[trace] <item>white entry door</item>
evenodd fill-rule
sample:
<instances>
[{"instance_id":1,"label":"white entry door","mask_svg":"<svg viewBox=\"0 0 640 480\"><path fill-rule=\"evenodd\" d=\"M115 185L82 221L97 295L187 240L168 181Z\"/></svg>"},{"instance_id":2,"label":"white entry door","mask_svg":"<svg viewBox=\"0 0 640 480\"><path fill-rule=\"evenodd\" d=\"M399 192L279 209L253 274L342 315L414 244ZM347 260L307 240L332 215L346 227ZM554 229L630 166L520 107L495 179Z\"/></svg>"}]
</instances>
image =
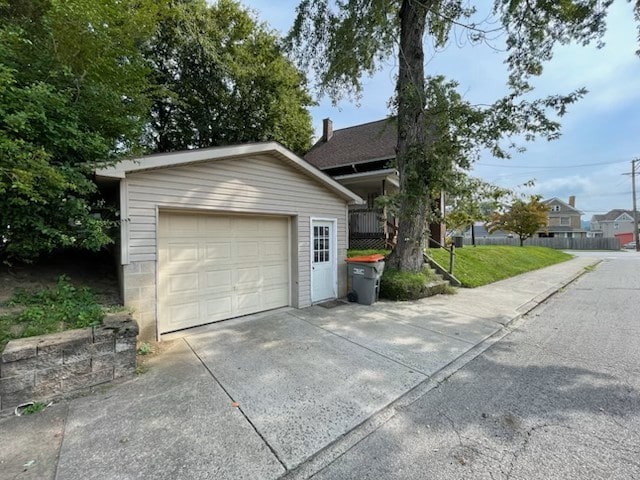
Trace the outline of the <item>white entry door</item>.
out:
<instances>
[{"instance_id":1,"label":"white entry door","mask_svg":"<svg viewBox=\"0 0 640 480\"><path fill-rule=\"evenodd\" d=\"M321 220L312 220L311 236L312 296L312 302L316 302L337 297L336 288L337 271L336 254L335 224L333 221Z\"/></svg>"}]
</instances>

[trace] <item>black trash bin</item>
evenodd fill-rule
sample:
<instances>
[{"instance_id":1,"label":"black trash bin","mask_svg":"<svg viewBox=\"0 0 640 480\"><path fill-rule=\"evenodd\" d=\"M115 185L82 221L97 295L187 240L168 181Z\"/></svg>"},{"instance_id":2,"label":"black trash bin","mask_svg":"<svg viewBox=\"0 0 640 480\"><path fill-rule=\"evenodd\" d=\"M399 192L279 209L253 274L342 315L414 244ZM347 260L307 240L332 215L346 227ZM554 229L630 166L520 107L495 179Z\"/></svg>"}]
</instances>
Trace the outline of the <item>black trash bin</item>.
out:
<instances>
[{"instance_id":1,"label":"black trash bin","mask_svg":"<svg viewBox=\"0 0 640 480\"><path fill-rule=\"evenodd\" d=\"M454 236L453 239L453 244L455 248L462 248L463 246L463 240L464 240L463 236Z\"/></svg>"},{"instance_id":2,"label":"black trash bin","mask_svg":"<svg viewBox=\"0 0 640 480\"><path fill-rule=\"evenodd\" d=\"M385 265L383 255L368 255L370 256L354 257L346 259L348 266L348 273L351 287L349 292L348 299L364 305L371 305L377 301L379 295L380 281Z\"/></svg>"}]
</instances>

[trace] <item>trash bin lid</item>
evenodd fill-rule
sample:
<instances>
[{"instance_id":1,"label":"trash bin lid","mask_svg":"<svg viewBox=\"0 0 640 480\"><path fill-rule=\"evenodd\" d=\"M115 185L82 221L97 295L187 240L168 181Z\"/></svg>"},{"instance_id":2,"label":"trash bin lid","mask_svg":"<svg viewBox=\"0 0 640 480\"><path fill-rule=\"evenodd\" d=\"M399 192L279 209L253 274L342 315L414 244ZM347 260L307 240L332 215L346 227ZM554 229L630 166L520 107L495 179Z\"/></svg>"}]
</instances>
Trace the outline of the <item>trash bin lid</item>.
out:
<instances>
[{"instance_id":1,"label":"trash bin lid","mask_svg":"<svg viewBox=\"0 0 640 480\"><path fill-rule=\"evenodd\" d=\"M384 255L380 254L374 254L370 255L362 256L346 258L345 261L349 263L357 262L358 263L373 263L381 261L384 259Z\"/></svg>"}]
</instances>

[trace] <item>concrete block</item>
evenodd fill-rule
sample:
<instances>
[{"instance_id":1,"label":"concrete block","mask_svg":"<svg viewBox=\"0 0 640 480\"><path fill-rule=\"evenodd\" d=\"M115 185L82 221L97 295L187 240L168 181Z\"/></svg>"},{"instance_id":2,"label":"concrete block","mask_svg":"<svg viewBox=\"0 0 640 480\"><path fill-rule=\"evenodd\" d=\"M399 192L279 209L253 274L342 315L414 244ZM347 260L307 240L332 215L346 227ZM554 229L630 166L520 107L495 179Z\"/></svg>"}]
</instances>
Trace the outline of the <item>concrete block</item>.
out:
<instances>
[{"instance_id":1,"label":"concrete block","mask_svg":"<svg viewBox=\"0 0 640 480\"><path fill-rule=\"evenodd\" d=\"M88 347L92 355L99 355L114 352L115 350L115 337L114 339L95 343Z\"/></svg>"},{"instance_id":2,"label":"concrete block","mask_svg":"<svg viewBox=\"0 0 640 480\"><path fill-rule=\"evenodd\" d=\"M75 348L63 349L62 353L63 359L63 364L69 364L92 358L91 357L90 347L94 344L89 344L85 347L79 347Z\"/></svg>"},{"instance_id":3,"label":"concrete block","mask_svg":"<svg viewBox=\"0 0 640 480\"><path fill-rule=\"evenodd\" d=\"M27 338L12 340L6 345L2 353L2 362L12 362L37 356L37 345L40 337L29 337Z\"/></svg>"},{"instance_id":4,"label":"concrete block","mask_svg":"<svg viewBox=\"0 0 640 480\"><path fill-rule=\"evenodd\" d=\"M46 369L63 365L64 361L64 350L60 350L49 354L39 354L37 358L37 362L36 366L38 370Z\"/></svg>"},{"instance_id":5,"label":"concrete block","mask_svg":"<svg viewBox=\"0 0 640 480\"><path fill-rule=\"evenodd\" d=\"M82 375L77 375L69 378L62 381L62 385L65 392L70 392L76 390L93 386L108 382L113 380L113 367L112 367Z\"/></svg>"},{"instance_id":6,"label":"concrete block","mask_svg":"<svg viewBox=\"0 0 640 480\"><path fill-rule=\"evenodd\" d=\"M34 386L35 382L35 372L4 378L0 378L0 395L17 392Z\"/></svg>"},{"instance_id":7,"label":"concrete block","mask_svg":"<svg viewBox=\"0 0 640 480\"><path fill-rule=\"evenodd\" d=\"M126 286L125 291L131 288L140 287L144 287L155 286L156 280L155 273L141 273L137 274L131 274L127 276L126 281Z\"/></svg>"},{"instance_id":8,"label":"concrete block","mask_svg":"<svg viewBox=\"0 0 640 480\"><path fill-rule=\"evenodd\" d=\"M111 338L107 340L89 344L67 350L63 350L63 364L72 363L90 358L95 355L100 355L106 353L113 353L115 346L115 340L112 333Z\"/></svg>"},{"instance_id":9,"label":"concrete block","mask_svg":"<svg viewBox=\"0 0 640 480\"><path fill-rule=\"evenodd\" d=\"M155 316L154 314L153 320L142 322L144 321L139 321L139 329L138 340L142 342L149 342L156 341L157 337L156 329Z\"/></svg>"},{"instance_id":10,"label":"concrete block","mask_svg":"<svg viewBox=\"0 0 640 480\"><path fill-rule=\"evenodd\" d=\"M121 352L116 354L114 360L114 378L119 378L133 375L135 373L137 362L137 357L135 351L127 351L125 352Z\"/></svg>"},{"instance_id":11,"label":"concrete block","mask_svg":"<svg viewBox=\"0 0 640 480\"><path fill-rule=\"evenodd\" d=\"M139 301L142 298L140 288L136 286L131 288L125 288L123 294L123 300L127 307L130 303Z\"/></svg>"},{"instance_id":12,"label":"concrete block","mask_svg":"<svg viewBox=\"0 0 640 480\"><path fill-rule=\"evenodd\" d=\"M58 379L50 379L50 380L36 385L33 390L33 400L39 399L46 400L56 397L65 393L62 386L62 380Z\"/></svg>"},{"instance_id":13,"label":"concrete block","mask_svg":"<svg viewBox=\"0 0 640 480\"><path fill-rule=\"evenodd\" d=\"M124 275L125 274L140 273L140 264L139 262L135 262L125 265L122 267Z\"/></svg>"},{"instance_id":14,"label":"concrete block","mask_svg":"<svg viewBox=\"0 0 640 480\"><path fill-rule=\"evenodd\" d=\"M113 341L115 336L113 330L108 328L104 328L103 326L94 326L93 329L93 342L98 343L106 341Z\"/></svg>"},{"instance_id":15,"label":"concrete block","mask_svg":"<svg viewBox=\"0 0 640 480\"><path fill-rule=\"evenodd\" d=\"M116 354L121 352L132 351L135 353L136 347L136 339L133 337L125 337L123 338L117 338L115 341L115 352Z\"/></svg>"},{"instance_id":16,"label":"concrete block","mask_svg":"<svg viewBox=\"0 0 640 480\"><path fill-rule=\"evenodd\" d=\"M155 299L156 297L156 289L155 284L154 286L140 287L139 290L141 299L142 298L151 298Z\"/></svg>"},{"instance_id":17,"label":"concrete block","mask_svg":"<svg viewBox=\"0 0 640 480\"><path fill-rule=\"evenodd\" d=\"M136 314L143 313L155 313L156 307L156 303L155 299L146 299L137 301L133 302L130 302L127 306L133 309Z\"/></svg>"},{"instance_id":18,"label":"concrete block","mask_svg":"<svg viewBox=\"0 0 640 480\"><path fill-rule=\"evenodd\" d=\"M94 372L103 370L114 367L115 364L116 354L112 352L103 354L99 355L96 355L91 358L91 371Z\"/></svg>"},{"instance_id":19,"label":"concrete block","mask_svg":"<svg viewBox=\"0 0 640 480\"><path fill-rule=\"evenodd\" d=\"M4 410L14 408L20 404L36 399L35 393L33 387L30 387L14 392L3 394L0 395L0 409Z\"/></svg>"},{"instance_id":20,"label":"concrete block","mask_svg":"<svg viewBox=\"0 0 640 480\"><path fill-rule=\"evenodd\" d=\"M127 366L118 367L118 366L114 367L114 371L113 375L114 379L129 378L135 376L136 372L136 367L129 365Z\"/></svg>"},{"instance_id":21,"label":"concrete block","mask_svg":"<svg viewBox=\"0 0 640 480\"><path fill-rule=\"evenodd\" d=\"M143 273L151 273L155 275L156 271L156 262L152 261L147 261L149 262L139 262L140 268L140 272ZM155 284L155 279L154 282Z\"/></svg>"},{"instance_id":22,"label":"concrete block","mask_svg":"<svg viewBox=\"0 0 640 480\"><path fill-rule=\"evenodd\" d=\"M90 328L71 330L59 333L40 336L40 340L37 345L37 351L39 356L42 353L53 353L58 351L62 352L62 348L67 348L76 345L87 344L93 341L92 329Z\"/></svg>"},{"instance_id":23,"label":"concrete block","mask_svg":"<svg viewBox=\"0 0 640 480\"><path fill-rule=\"evenodd\" d=\"M138 324L131 318L131 314L127 312L123 313L107 315L103 321L103 325L102 328L112 330L116 338L129 337L136 337L138 334Z\"/></svg>"},{"instance_id":24,"label":"concrete block","mask_svg":"<svg viewBox=\"0 0 640 480\"><path fill-rule=\"evenodd\" d=\"M75 376L86 374L91 372L91 359L87 359L81 361L47 369L38 370L36 374L36 387L40 387L41 384L50 384L69 379Z\"/></svg>"},{"instance_id":25,"label":"concrete block","mask_svg":"<svg viewBox=\"0 0 640 480\"><path fill-rule=\"evenodd\" d=\"M8 363L2 363L0 366L0 375L3 377L8 377L20 375L29 373L36 370L37 366L37 357L33 357Z\"/></svg>"}]
</instances>

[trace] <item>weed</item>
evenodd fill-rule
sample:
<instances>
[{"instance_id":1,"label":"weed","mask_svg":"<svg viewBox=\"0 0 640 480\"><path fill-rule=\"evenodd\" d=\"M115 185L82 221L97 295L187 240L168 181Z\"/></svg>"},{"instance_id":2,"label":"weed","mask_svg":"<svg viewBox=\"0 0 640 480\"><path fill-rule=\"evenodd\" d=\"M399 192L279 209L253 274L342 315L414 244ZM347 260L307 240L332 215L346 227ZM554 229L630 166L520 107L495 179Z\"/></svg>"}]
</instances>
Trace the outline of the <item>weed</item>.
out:
<instances>
[{"instance_id":1,"label":"weed","mask_svg":"<svg viewBox=\"0 0 640 480\"><path fill-rule=\"evenodd\" d=\"M22 409L21 410L21 414L24 415L28 415L38 413L44 410L45 406L45 404L41 402L35 402L32 404L27 406Z\"/></svg>"},{"instance_id":2,"label":"weed","mask_svg":"<svg viewBox=\"0 0 640 480\"><path fill-rule=\"evenodd\" d=\"M149 367L146 365L138 365L135 371L136 375L141 375L146 373L149 371Z\"/></svg>"},{"instance_id":3,"label":"weed","mask_svg":"<svg viewBox=\"0 0 640 480\"><path fill-rule=\"evenodd\" d=\"M11 339L57 332L69 329L82 328L99 324L102 320L104 313L101 306L97 303L93 292L87 288L77 288L71 284L68 277L61 276L54 287L35 292L30 292L23 290L17 291L7 305L11 307L22 307L18 312L0 316L0 349Z\"/></svg>"},{"instance_id":4,"label":"weed","mask_svg":"<svg viewBox=\"0 0 640 480\"><path fill-rule=\"evenodd\" d=\"M450 285L446 285L443 289L442 293L446 295L454 295L458 293L458 290L454 287Z\"/></svg>"},{"instance_id":5,"label":"weed","mask_svg":"<svg viewBox=\"0 0 640 480\"><path fill-rule=\"evenodd\" d=\"M137 350L137 355L147 355L151 353L153 353L153 348L150 343L145 342L141 343Z\"/></svg>"}]
</instances>

